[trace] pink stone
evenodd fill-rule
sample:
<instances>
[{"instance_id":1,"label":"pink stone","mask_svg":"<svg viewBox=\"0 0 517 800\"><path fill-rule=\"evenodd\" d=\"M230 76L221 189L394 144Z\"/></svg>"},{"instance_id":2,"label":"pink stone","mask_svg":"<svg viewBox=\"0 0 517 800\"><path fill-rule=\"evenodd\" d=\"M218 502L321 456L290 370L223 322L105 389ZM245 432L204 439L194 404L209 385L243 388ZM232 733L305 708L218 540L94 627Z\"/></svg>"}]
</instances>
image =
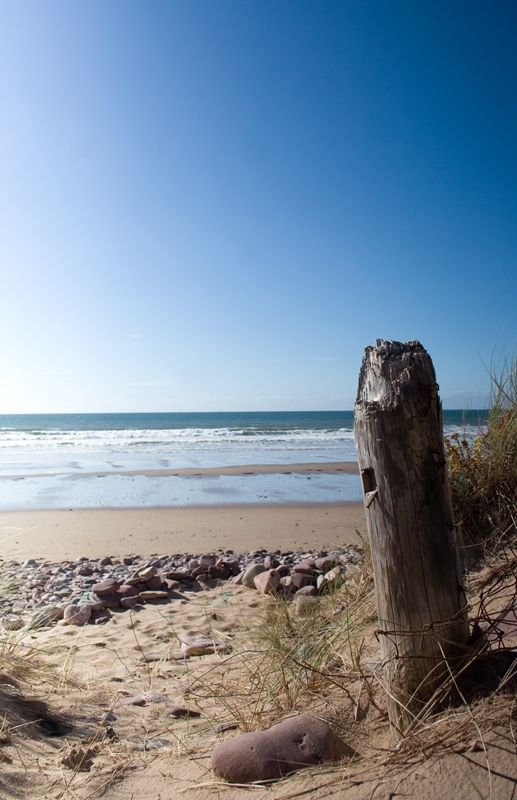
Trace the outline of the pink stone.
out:
<instances>
[{"instance_id":1,"label":"pink stone","mask_svg":"<svg viewBox=\"0 0 517 800\"><path fill-rule=\"evenodd\" d=\"M133 597L138 594L138 589L134 586L126 584L122 584L117 591L117 595L121 598Z\"/></svg>"},{"instance_id":2,"label":"pink stone","mask_svg":"<svg viewBox=\"0 0 517 800\"><path fill-rule=\"evenodd\" d=\"M92 591L99 597L112 594L117 591L120 586L119 580L112 579L108 579L95 584L92 587Z\"/></svg>"},{"instance_id":3,"label":"pink stone","mask_svg":"<svg viewBox=\"0 0 517 800\"><path fill-rule=\"evenodd\" d=\"M139 604L139 600L137 596L131 596L127 597L121 597L120 602L121 607L127 610L133 608Z\"/></svg>"},{"instance_id":4,"label":"pink stone","mask_svg":"<svg viewBox=\"0 0 517 800\"><path fill-rule=\"evenodd\" d=\"M104 594L101 596L97 596L103 608L107 609L108 608L116 608L120 607L120 597L115 593L111 594Z\"/></svg>"},{"instance_id":5,"label":"pink stone","mask_svg":"<svg viewBox=\"0 0 517 800\"><path fill-rule=\"evenodd\" d=\"M156 600L169 600L168 591L154 591L148 590L140 592L138 596L140 601L145 602Z\"/></svg>"},{"instance_id":6,"label":"pink stone","mask_svg":"<svg viewBox=\"0 0 517 800\"><path fill-rule=\"evenodd\" d=\"M259 574L265 572L265 568L263 564L255 563L249 566L245 571L242 576L242 580L241 581L243 585L249 588L256 588L254 581L255 577Z\"/></svg>"},{"instance_id":7,"label":"pink stone","mask_svg":"<svg viewBox=\"0 0 517 800\"><path fill-rule=\"evenodd\" d=\"M352 755L353 751L340 739L334 733L326 722L311 716L304 715L287 719L264 731L242 734L220 743L213 750L211 761L212 767L219 776L233 783L244 783L278 778L288 773L306 766L320 764L326 761L337 760L346 755Z\"/></svg>"},{"instance_id":8,"label":"pink stone","mask_svg":"<svg viewBox=\"0 0 517 800\"><path fill-rule=\"evenodd\" d=\"M318 589L313 585L304 586L296 591L296 596L318 596Z\"/></svg>"},{"instance_id":9,"label":"pink stone","mask_svg":"<svg viewBox=\"0 0 517 800\"><path fill-rule=\"evenodd\" d=\"M296 589L301 589L302 587L309 586L313 585L315 581L314 576L299 572L294 572L291 574L292 584Z\"/></svg>"},{"instance_id":10,"label":"pink stone","mask_svg":"<svg viewBox=\"0 0 517 800\"><path fill-rule=\"evenodd\" d=\"M255 586L258 591L263 594L271 594L276 592L280 584L280 577L274 568L255 575L254 582Z\"/></svg>"}]
</instances>

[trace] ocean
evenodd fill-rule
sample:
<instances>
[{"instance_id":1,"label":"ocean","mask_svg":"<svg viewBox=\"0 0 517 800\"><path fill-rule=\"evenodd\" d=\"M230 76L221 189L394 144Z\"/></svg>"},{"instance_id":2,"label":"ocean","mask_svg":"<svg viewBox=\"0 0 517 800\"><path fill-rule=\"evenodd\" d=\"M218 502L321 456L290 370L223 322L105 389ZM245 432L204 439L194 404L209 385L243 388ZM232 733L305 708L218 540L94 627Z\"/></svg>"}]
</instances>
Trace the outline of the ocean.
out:
<instances>
[{"instance_id":1,"label":"ocean","mask_svg":"<svg viewBox=\"0 0 517 800\"><path fill-rule=\"evenodd\" d=\"M220 503L301 502L334 502L360 499L359 478L345 474L213 476L196 478L119 474L125 471L138 471L312 462L356 461L352 411L318 411L314 412L231 412L28 415L0 415L0 510L43 508L196 505ZM459 431L470 438L486 424L487 411L444 411L444 433Z\"/></svg>"}]
</instances>

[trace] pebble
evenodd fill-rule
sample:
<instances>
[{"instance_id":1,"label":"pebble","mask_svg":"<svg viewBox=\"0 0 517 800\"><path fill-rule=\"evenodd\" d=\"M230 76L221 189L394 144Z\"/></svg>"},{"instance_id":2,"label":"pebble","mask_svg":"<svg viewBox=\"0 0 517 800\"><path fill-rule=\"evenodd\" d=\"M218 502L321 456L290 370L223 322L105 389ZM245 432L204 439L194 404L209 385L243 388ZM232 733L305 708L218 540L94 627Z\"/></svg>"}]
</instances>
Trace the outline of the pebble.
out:
<instances>
[{"instance_id":1,"label":"pebble","mask_svg":"<svg viewBox=\"0 0 517 800\"><path fill-rule=\"evenodd\" d=\"M229 643L216 641L205 635L200 633L194 634L183 634L181 641L181 650L188 656L195 656L219 653L225 653L231 651L231 646Z\"/></svg>"},{"instance_id":2,"label":"pebble","mask_svg":"<svg viewBox=\"0 0 517 800\"><path fill-rule=\"evenodd\" d=\"M80 624L101 624L111 619L110 608L121 614L146 602L183 600L188 593L205 591L229 582L235 586L241 584L254 591L269 593L276 590L288 598L301 588L312 594L311 586L319 593L326 593L346 579L350 568L362 562L362 549L355 545L349 545L330 552L267 551L262 549L239 555L230 550L219 550L212 553L160 555L150 559L134 554L118 559L112 556L99 559L90 559L84 556L75 560L54 563L47 560L28 558L24 562L0 560L0 582L10 585L10 591L0 596L0 627L5 630L34 629L52 626L62 619L67 608L66 624L76 624L71 619L84 619L89 610L77 611L81 606L91 607L88 621ZM210 652L214 652L213 642Z\"/></svg>"},{"instance_id":3,"label":"pebble","mask_svg":"<svg viewBox=\"0 0 517 800\"><path fill-rule=\"evenodd\" d=\"M192 718L197 717L201 717L200 712L196 711L186 708L178 706L171 706L166 709L165 714L167 716L178 718L190 717Z\"/></svg>"},{"instance_id":4,"label":"pebble","mask_svg":"<svg viewBox=\"0 0 517 800\"><path fill-rule=\"evenodd\" d=\"M92 615L92 607L86 604L80 603L78 604L71 604L66 606L64 610L64 619L68 625L82 626L88 623Z\"/></svg>"},{"instance_id":5,"label":"pebble","mask_svg":"<svg viewBox=\"0 0 517 800\"><path fill-rule=\"evenodd\" d=\"M120 706L126 706L130 705L137 706L144 706L153 703L165 703L170 699L162 693L151 691L143 693L133 696L120 698L115 705Z\"/></svg>"},{"instance_id":6,"label":"pebble","mask_svg":"<svg viewBox=\"0 0 517 800\"><path fill-rule=\"evenodd\" d=\"M138 597L140 602L146 602L154 600L168 600L169 598L168 592L164 591L147 590L139 593Z\"/></svg>"},{"instance_id":7,"label":"pebble","mask_svg":"<svg viewBox=\"0 0 517 800\"><path fill-rule=\"evenodd\" d=\"M127 609L133 609L140 604L140 600L139 600L138 596L128 597L122 597L120 600L120 604L122 608Z\"/></svg>"},{"instance_id":8,"label":"pebble","mask_svg":"<svg viewBox=\"0 0 517 800\"><path fill-rule=\"evenodd\" d=\"M144 751L150 751L160 749L171 746L171 742L168 740L160 738L156 738L145 741L144 746Z\"/></svg>"},{"instance_id":9,"label":"pebble","mask_svg":"<svg viewBox=\"0 0 517 800\"><path fill-rule=\"evenodd\" d=\"M113 594L119 589L120 583L115 579L111 578L92 585L92 590L96 595L100 597Z\"/></svg>"},{"instance_id":10,"label":"pebble","mask_svg":"<svg viewBox=\"0 0 517 800\"><path fill-rule=\"evenodd\" d=\"M124 697L118 700L116 704L118 706L146 706L146 701L144 695L140 694L135 696L129 697Z\"/></svg>"}]
</instances>

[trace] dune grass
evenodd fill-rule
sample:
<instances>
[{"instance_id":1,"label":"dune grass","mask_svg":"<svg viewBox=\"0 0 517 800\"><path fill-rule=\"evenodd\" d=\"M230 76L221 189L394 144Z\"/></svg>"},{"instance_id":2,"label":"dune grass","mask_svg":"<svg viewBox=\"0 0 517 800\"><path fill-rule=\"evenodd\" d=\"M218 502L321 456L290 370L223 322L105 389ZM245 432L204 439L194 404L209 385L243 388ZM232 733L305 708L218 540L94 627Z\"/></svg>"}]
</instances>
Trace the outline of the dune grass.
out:
<instances>
[{"instance_id":1,"label":"dune grass","mask_svg":"<svg viewBox=\"0 0 517 800\"><path fill-rule=\"evenodd\" d=\"M502 543L515 540L517 529L517 356L498 369L491 372L491 403L486 431L471 441L456 434L446 439L446 454L448 462L452 502L456 523L461 530L465 547L472 549L477 556L482 552L486 556L497 551Z\"/></svg>"},{"instance_id":2,"label":"dune grass","mask_svg":"<svg viewBox=\"0 0 517 800\"><path fill-rule=\"evenodd\" d=\"M346 697L350 683L361 679L363 647L366 628L373 623L375 611L371 562L366 557L361 566L349 569L347 579L334 591L319 597L313 606L301 608L296 603L275 597L265 598L259 621L241 641L241 646L223 660L221 670L210 669L206 674L198 674L189 689L190 696L201 701L206 714L207 701L213 702L219 719L222 708L224 721L235 722L242 731L261 729L293 713L321 709L326 706L325 698L340 692Z\"/></svg>"}]
</instances>

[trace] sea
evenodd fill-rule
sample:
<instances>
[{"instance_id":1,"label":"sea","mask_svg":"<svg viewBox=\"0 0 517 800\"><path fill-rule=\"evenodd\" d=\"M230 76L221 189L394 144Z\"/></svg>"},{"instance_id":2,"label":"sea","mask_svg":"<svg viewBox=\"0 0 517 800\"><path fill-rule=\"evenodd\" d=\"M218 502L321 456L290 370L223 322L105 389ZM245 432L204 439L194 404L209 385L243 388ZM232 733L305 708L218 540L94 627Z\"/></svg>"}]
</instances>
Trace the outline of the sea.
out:
<instances>
[{"instance_id":1,"label":"sea","mask_svg":"<svg viewBox=\"0 0 517 800\"><path fill-rule=\"evenodd\" d=\"M177 506L251 503L336 502L361 499L358 475L324 473L256 474L251 470L245 475L184 477L148 474L148 471L266 464L327 463L356 460L352 411L229 412L0 415L0 510L111 507ZM487 423L487 411L443 411L445 436L457 432L469 439L478 434ZM127 475L127 471L143 473Z\"/></svg>"}]
</instances>

